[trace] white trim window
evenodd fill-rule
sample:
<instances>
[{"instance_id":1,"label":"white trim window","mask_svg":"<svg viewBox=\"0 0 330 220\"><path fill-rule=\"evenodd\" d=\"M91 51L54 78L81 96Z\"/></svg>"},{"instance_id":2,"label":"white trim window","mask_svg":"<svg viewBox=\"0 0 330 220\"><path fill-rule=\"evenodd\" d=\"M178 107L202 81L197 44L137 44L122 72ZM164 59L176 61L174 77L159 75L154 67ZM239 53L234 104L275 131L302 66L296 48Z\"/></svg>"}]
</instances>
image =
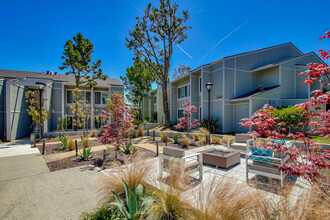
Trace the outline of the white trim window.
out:
<instances>
[{"instance_id":1,"label":"white trim window","mask_svg":"<svg viewBox=\"0 0 330 220\"><path fill-rule=\"evenodd\" d=\"M199 95L201 95L202 91L202 79L203 78L199 77Z\"/></svg>"},{"instance_id":2,"label":"white trim window","mask_svg":"<svg viewBox=\"0 0 330 220\"><path fill-rule=\"evenodd\" d=\"M178 87L177 91L178 95L177 98L179 99L183 99L189 97L190 97L190 84L185 85L180 87Z\"/></svg>"},{"instance_id":3,"label":"white trim window","mask_svg":"<svg viewBox=\"0 0 330 220\"><path fill-rule=\"evenodd\" d=\"M106 105L107 103L108 96L108 92L101 92L97 91L95 92L94 93L94 104L99 105Z\"/></svg>"},{"instance_id":4,"label":"white trim window","mask_svg":"<svg viewBox=\"0 0 330 220\"><path fill-rule=\"evenodd\" d=\"M79 100L84 100L82 101L86 104L90 104L91 102L91 92L89 91L80 91L79 94ZM72 89L68 89L67 91L66 89L66 104L74 104L76 100L74 96L73 95L73 91Z\"/></svg>"},{"instance_id":5,"label":"white trim window","mask_svg":"<svg viewBox=\"0 0 330 220\"><path fill-rule=\"evenodd\" d=\"M156 103L157 105L157 96L155 96L153 97L154 101L153 99L155 105Z\"/></svg>"},{"instance_id":6,"label":"white trim window","mask_svg":"<svg viewBox=\"0 0 330 220\"><path fill-rule=\"evenodd\" d=\"M199 106L199 121L203 120L202 119L202 108L203 107Z\"/></svg>"}]
</instances>

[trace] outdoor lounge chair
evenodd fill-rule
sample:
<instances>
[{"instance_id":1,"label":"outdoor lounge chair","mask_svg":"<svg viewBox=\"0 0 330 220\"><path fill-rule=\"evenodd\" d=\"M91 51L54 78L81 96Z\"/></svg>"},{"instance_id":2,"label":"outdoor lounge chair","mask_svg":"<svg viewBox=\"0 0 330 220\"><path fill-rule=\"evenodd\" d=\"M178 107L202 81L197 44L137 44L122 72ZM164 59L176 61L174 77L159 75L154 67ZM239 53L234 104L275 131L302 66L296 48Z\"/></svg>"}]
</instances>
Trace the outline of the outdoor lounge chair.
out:
<instances>
[{"instance_id":1,"label":"outdoor lounge chair","mask_svg":"<svg viewBox=\"0 0 330 220\"><path fill-rule=\"evenodd\" d=\"M231 138L227 139L227 145L228 149L233 149L231 150L242 152L240 153L245 154L249 152L250 151L246 149L250 149L250 146L254 146L255 145L255 141L247 134L236 134L234 138ZM234 141L234 143L230 143L232 142L233 139Z\"/></svg>"},{"instance_id":2,"label":"outdoor lounge chair","mask_svg":"<svg viewBox=\"0 0 330 220\"><path fill-rule=\"evenodd\" d=\"M284 164L288 162L290 158L288 154L284 154L281 152L273 152L269 150L266 149L254 148L257 149L254 153L249 148L248 150L249 146L247 146L247 150L245 150L250 152L245 155L246 161L246 180L248 181L249 177L248 174L251 173L258 175L267 177L280 180L280 185L282 189L284 185L284 183L283 182L287 174L283 171L278 169L278 166ZM262 151L257 153L258 149L260 151Z\"/></svg>"},{"instance_id":3,"label":"outdoor lounge chair","mask_svg":"<svg viewBox=\"0 0 330 220\"><path fill-rule=\"evenodd\" d=\"M174 163L177 163L178 167L184 168L184 172L199 172L199 180L202 181L203 175L202 171L203 167L203 161L202 154L198 153L190 155L185 156L185 151L182 149L167 146L163 148L163 153L159 153L159 178L163 178L163 173L164 171L168 173L170 172L170 168L171 164L177 165Z\"/></svg>"}]
</instances>

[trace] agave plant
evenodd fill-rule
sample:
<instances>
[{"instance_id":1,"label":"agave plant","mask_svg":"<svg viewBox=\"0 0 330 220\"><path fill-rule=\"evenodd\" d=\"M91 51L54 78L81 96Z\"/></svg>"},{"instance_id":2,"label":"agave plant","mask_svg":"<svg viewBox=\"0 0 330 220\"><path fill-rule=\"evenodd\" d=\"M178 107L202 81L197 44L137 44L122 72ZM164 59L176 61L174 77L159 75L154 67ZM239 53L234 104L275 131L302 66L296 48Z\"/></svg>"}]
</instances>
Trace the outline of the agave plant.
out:
<instances>
[{"instance_id":1,"label":"agave plant","mask_svg":"<svg viewBox=\"0 0 330 220\"><path fill-rule=\"evenodd\" d=\"M92 148L91 147L87 148L83 147L83 149L82 153L79 151L80 160L84 160L87 161L91 156L92 158L91 151Z\"/></svg>"},{"instance_id":2,"label":"agave plant","mask_svg":"<svg viewBox=\"0 0 330 220\"><path fill-rule=\"evenodd\" d=\"M142 185L140 183L137 187L134 181L132 191L129 187L127 183L123 180L122 180L124 185L126 196L125 198L126 200L125 204L120 197L114 192L111 192L115 195L116 202L110 203L113 205L117 207L123 215L125 219L132 220L140 219L143 213L144 208L147 203L149 202L150 198L148 197L142 201L143 189Z\"/></svg>"},{"instance_id":3,"label":"agave plant","mask_svg":"<svg viewBox=\"0 0 330 220\"><path fill-rule=\"evenodd\" d=\"M173 142L174 144L178 144L179 138L179 134L174 134L173 137Z\"/></svg>"},{"instance_id":4,"label":"agave plant","mask_svg":"<svg viewBox=\"0 0 330 220\"><path fill-rule=\"evenodd\" d=\"M133 149L133 145L134 144L130 143L125 145L122 147L122 151L123 150L125 154L131 154Z\"/></svg>"}]
</instances>

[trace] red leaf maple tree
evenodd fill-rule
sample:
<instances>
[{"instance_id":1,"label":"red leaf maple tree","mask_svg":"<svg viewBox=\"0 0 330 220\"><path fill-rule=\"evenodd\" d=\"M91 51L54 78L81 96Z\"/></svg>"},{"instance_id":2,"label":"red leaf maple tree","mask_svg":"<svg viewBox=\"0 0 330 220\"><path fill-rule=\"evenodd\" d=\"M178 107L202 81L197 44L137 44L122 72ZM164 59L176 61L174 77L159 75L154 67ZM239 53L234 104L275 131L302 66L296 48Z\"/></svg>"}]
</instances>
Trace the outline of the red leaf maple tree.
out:
<instances>
[{"instance_id":1,"label":"red leaf maple tree","mask_svg":"<svg viewBox=\"0 0 330 220\"><path fill-rule=\"evenodd\" d=\"M295 106L304 111L300 116L298 126L294 127L292 125L281 122L273 114L274 108L266 104L264 107L256 112L249 118L242 119L241 126L248 127L253 127L254 131L248 132L256 138L261 137L269 137L273 140L260 147L281 151L290 156L291 162L279 166L279 169L304 178L311 184L316 184L329 196L330 177L327 173L329 170L330 151L324 149L318 145L312 140L312 136L316 135L330 138L330 110L326 110L325 106L330 104L330 68L325 62L320 64L316 63L311 63L307 64L307 70L299 74L299 76L307 76L303 85L317 82L321 85L321 89L312 91L309 101ZM329 61L329 50L319 50L321 58L325 61ZM318 40L330 39L330 31L328 31ZM285 140L289 138L294 139L293 144L285 144ZM297 142L298 139L302 142Z\"/></svg>"},{"instance_id":2,"label":"red leaf maple tree","mask_svg":"<svg viewBox=\"0 0 330 220\"><path fill-rule=\"evenodd\" d=\"M197 112L197 107L191 104L190 100L187 99L182 106L184 109L183 113L184 117L182 117L179 119L179 123L173 127L179 130L187 130L189 136L190 129L195 127L199 125L199 121L196 119L192 119L192 114L193 112Z\"/></svg>"},{"instance_id":3,"label":"red leaf maple tree","mask_svg":"<svg viewBox=\"0 0 330 220\"><path fill-rule=\"evenodd\" d=\"M97 139L103 144L109 144L115 147L116 151L120 146L128 145L130 142L129 136L131 131L137 126L133 125L134 119L132 115L134 109L126 104L122 94L118 93L114 93L112 96L112 99L108 99L108 104L107 111L101 111L101 117L103 117L110 121L109 124L102 126L105 132Z\"/></svg>"}]
</instances>

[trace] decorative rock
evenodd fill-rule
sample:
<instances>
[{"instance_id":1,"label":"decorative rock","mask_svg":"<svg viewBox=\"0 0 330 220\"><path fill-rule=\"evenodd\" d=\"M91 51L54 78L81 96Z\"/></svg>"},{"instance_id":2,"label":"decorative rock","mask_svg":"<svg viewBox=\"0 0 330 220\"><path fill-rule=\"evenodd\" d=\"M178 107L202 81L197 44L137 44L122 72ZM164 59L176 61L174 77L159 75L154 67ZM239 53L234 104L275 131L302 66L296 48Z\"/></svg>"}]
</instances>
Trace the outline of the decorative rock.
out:
<instances>
[{"instance_id":1,"label":"decorative rock","mask_svg":"<svg viewBox=\"0 0 330 220\"><path fill-rule=\"evenodd\" d=\"M88 165L88 169L90 170L94 170L95 166L93 165Z\"/></svg>"}]
</instances>

